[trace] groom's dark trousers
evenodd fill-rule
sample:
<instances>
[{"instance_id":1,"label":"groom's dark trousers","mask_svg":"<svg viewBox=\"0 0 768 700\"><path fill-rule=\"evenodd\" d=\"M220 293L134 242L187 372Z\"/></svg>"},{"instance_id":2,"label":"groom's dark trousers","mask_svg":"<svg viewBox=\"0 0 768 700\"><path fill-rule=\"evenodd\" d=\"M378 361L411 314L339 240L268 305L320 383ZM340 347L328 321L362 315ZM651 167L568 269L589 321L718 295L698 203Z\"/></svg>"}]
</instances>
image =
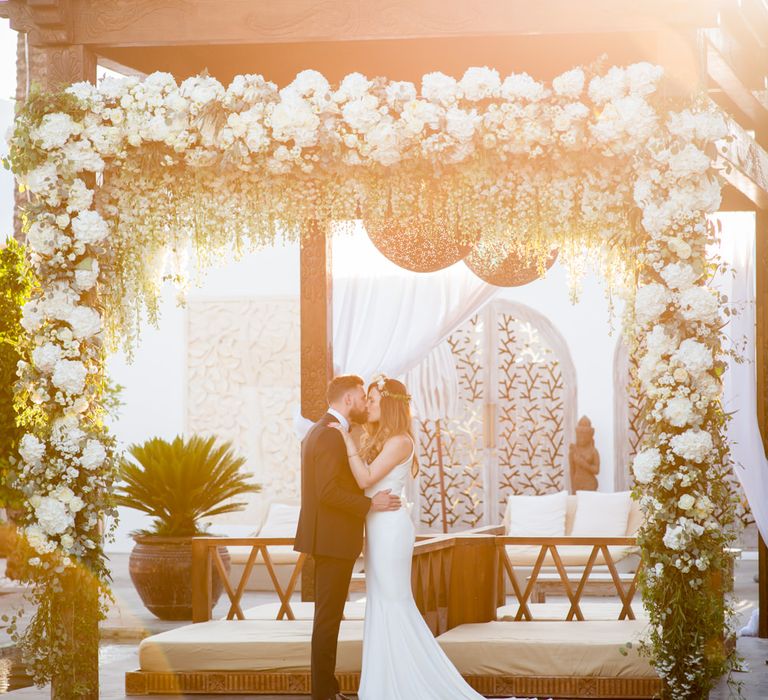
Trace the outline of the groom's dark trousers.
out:
<instances>
[{"instance_id":1,"label":"groom's dark trousers","mask_svg":"<svg viewBox=\"0 0 768 700\"><path fill-rule=\"evenodd\" d=\"M370 508L370 501L358 486L350 470L345 444L341 435L328 425L339 420L330 414L326 414L308 432L302 443L302 479L301 508L294 547L298 551L312 555L315 561L315 606L311 654L312 700L327 700L340 691L335 675L336 654L339 630L354 564L362 549L365 516Z\"/></svg>"}]
</instances>

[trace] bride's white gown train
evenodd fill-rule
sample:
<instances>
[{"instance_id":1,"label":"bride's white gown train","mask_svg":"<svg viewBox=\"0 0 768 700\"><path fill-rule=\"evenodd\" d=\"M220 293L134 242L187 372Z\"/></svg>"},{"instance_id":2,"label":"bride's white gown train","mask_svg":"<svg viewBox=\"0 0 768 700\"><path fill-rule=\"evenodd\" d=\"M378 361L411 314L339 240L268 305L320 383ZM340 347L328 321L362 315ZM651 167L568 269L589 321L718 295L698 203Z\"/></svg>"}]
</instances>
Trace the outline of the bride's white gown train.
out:
<instances>
[{"instance_id":1,"label":"bride's white gown train","mask_svg":"<svg viewBox=\"0 0 768 700\"><path fill-rule=\"evenodd\" d=\"M411 561L415 535L413 524L406 508L396 511L368 513L366 524L365 571L367 597L364 624L362 671L358 697L363 700L485 700L468 685L437 643L415 604L411 587ZM410 457L376 484L365 491L370 496L383 489L391 489L393 494L401 494L409 474L411 462Z\"/></svg>"}]
</instances>

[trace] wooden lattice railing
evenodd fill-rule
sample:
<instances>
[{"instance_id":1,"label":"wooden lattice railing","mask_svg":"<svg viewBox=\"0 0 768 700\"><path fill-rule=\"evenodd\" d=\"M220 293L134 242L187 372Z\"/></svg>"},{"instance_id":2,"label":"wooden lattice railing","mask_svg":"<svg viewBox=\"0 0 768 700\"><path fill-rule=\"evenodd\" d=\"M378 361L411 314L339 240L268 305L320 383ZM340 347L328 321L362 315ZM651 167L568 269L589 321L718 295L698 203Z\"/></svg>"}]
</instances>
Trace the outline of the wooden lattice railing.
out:
<instances>
[{"instance_id":1,"label":"wooden lattice railing","mask_svg":"<svg viewBox=\"0 0 768 700\"><path fill-rule=\"evenodd\" d=\"M535 620L528 604L549 553L570 605L566 620L585 620L580 606L581 600L599 556L603 556L600 566L606 566L618 597L622 605L618 619L636 619L631 605L637 589L638 578L641 568L639 564L626 589L611 554L610 547L637 547L637 540L633 537L517 537L497 536L495 540L501 572L501 585L505 574L511 585L518 604L515 620ZM515 567L528 569L530 566L514 565L506 551L506 546L536 546L540 548L524 589L522 589L515 573ZM570 546L592 547L585 566L570 566L582 572L575 577L567 571L558 548ZM572 589L572 583L576 583L576 589Z\"/></svg>"}]
</instances>

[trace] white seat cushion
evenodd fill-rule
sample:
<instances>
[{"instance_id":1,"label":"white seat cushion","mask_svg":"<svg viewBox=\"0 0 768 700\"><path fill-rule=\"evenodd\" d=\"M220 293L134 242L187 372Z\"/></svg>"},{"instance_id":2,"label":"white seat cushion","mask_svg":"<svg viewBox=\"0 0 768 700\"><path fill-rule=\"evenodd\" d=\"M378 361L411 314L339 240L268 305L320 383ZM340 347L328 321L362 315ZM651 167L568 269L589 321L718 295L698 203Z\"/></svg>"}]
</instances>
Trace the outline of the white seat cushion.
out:
<instances>
[{"instance_id":1,"label":"white seat cushion","mask_svg":"<svg viewBox=\"0 0 768 700\"><path fill-rule=\"evenodd\" d=\"M610 493L589 491L577 491L577 507L571 535L585 537L626 537L631 503L630 491Z\"/></svg>"},{"instance_id":2,"label":"white seat cushion","mask_svg":"<svg viewBox=\"0 0 768 700\"><path fill-rule=\"evenodd\" d=\"M541 550L541 546L533 545L506 545L505 550L513 566L528 567L533 567ZM593 547L586 545L558 545L557 549L564 566L582 567L586 566ZM615 564L632 552L637 550L633 547L624 547L612 546L608 549ZM555 567L555 563L549 550L544 560L543 566ZM604 565L605 561L602 552L598 552L594 565Z\"/></svg>"},{"instance_id":3,"label":"white seat cushion","mask_svg":"<svg viewBox=\"0 0 768 700\"><path fill-rule=\"evenodd\" d=\"M276 545L268 547L269 556L271 561L274 565L295 564L299 557L299 553L294 550L290 545ZM246 565L251 552L252 547L248 546L229 546L228 550L230 554L231 563L235 564ZM263 564L263 557L260 551L255 560L255 564Z\"/></svg>"},{"instance_id":4,"label":"white seat cushion","mask_svg":"<svg viewBox=\"0 0 768 700\"><path fill-rule=\"evenodd\" d=\"M281 503L271 503L265 521L258 533L258 537L295 537L299 516L300 506Z\"/></svg>"},{"instance_id":5,"label":"white seat cushion","mask_svg":"<svg viewBox=\"0 0 768 700\"><path fill-rule=\"evenodd\" d=\"M505 519L505 529L508 536L547 537L557 537L565 535L565 524L568 493L564 491L556 493L537 496L519 495L512 494L508 498Z\"/></svg>"}]
</instances>

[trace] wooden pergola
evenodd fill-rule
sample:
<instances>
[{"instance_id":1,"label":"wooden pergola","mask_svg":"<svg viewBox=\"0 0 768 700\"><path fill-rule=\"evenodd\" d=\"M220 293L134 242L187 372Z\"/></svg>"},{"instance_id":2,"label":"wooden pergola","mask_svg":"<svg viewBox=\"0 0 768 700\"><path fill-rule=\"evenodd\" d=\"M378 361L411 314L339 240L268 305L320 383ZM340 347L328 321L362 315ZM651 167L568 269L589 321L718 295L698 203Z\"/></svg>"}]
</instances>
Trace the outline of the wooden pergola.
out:
<instances>
[{"instance_id":1,"label":"wooden pergola","mask_svg":"<svg viewBox=\"0 0 768 700\"><path fill-rule=\"evenodd\" d=\"M281 86L289 83L298 71L310 68L320 71L333 83L352 71L417 82L424 73L437 70L460 76L468 66L489 65L503 73L525 71L545 81L574 66L594 63L604 54L609 65L648 61L665 66L671 95L705 91L730 114L731 141L718 153L727 183L723 204L724 210L754 210L757 222L757 375L758 417L764 444L768 449L768 152L768 84L768 8L762 0L583 0L540 0L534 3L509 0L292 0L253 2L249 0L0 0L0 16L10 18L12 28L19 31L17 99L23 101L32 83L50 88L83 80L95 81L97 64L126 73L170 72L179 80L206 70L225 84L239 73L258 73ZM332 371L332 295L329 239L325 231L315 231L301 252L301 391L303 415L315 419L325 410L325 388ZM760 636L768 637L768 550L760 541Z\"/></svg>"}]
</instances>

